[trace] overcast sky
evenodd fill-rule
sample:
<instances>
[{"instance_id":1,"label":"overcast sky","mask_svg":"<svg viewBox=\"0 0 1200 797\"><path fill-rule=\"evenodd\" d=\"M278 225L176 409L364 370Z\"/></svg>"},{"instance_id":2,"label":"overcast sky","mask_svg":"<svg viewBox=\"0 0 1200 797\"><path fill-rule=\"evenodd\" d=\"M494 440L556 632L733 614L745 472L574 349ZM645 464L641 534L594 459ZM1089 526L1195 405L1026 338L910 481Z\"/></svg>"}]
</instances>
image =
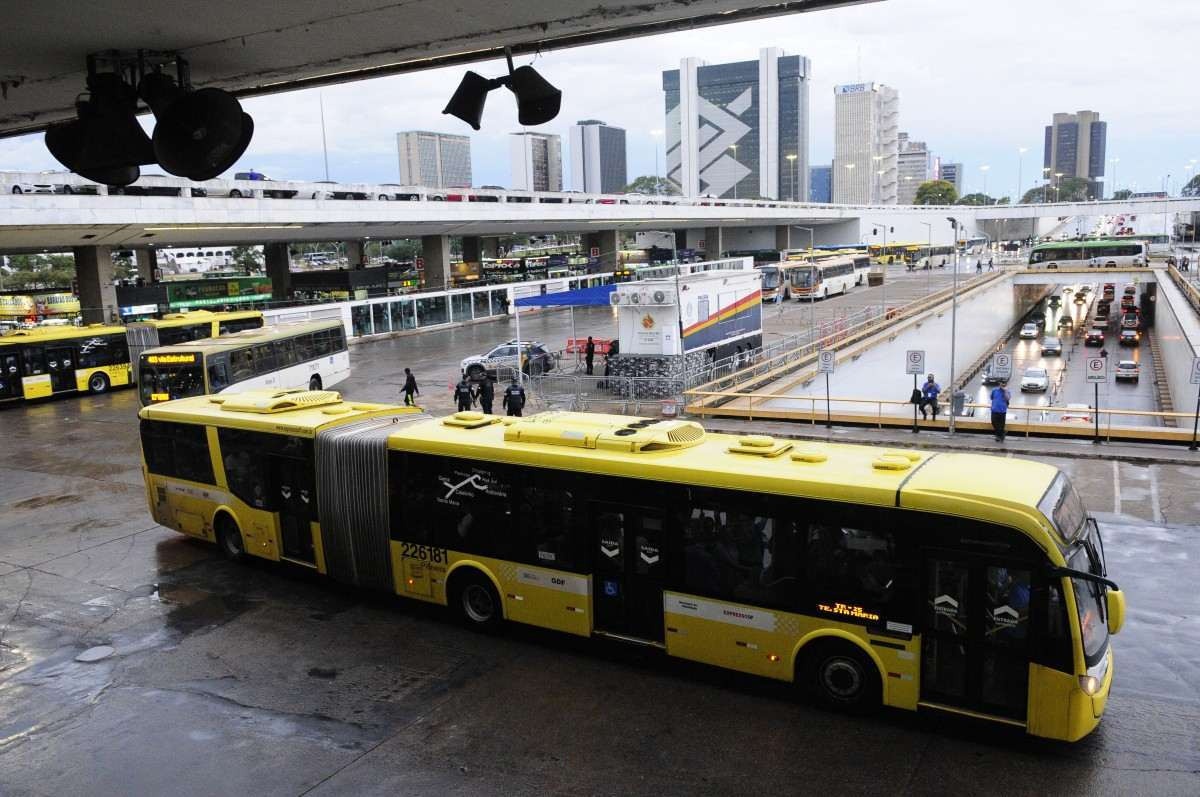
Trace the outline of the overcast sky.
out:
<instances>
[{"instance_id":1,"label":"overcast sky","mask_svg":"<svg viewBox=\"0 0 1200 797\"><path fill-rule=\"evenodd\" d=\"M563 91L563 110L555 121L538 129L564 136L564 181L571 183L566 130L578 119L597 118L626 129L630 178L655 172L655 153L662 145L649 132L663 127L662 70L677 68L682 57L697 56L711 64L756 59L759 47L772 46L811 58L810 115L811 164L829 163L833 145L833 85L861 80L888 83L900 92L900 127L944 159L965 163L965 191L983 190L986 171L987 192L998 197L1017 192L1018 148L1025 147L1022 186L1027 190L1041 169L1044 128L1055 111L1096 110L1108 124L1108 158L1118 157L1116 186L1158 191L1169 172L1174 191L1190 173L1185 168L1200 155L1200 111L1197 107L1199 3L1175 0L887 0L877 3L548 53L537 59L523 58ZM510 185L507 134L518 129L514 104L507 92L492 92L479 134L460 121L440 113L465 69L458 67L247 100L243 105L256 121L254 141L236 169L255 168L277 178L324 178L319 101L324 101L330 179L341 181L397 182L396 131L418 129L471 134L475 184ZM0 141L0 169L56 169L39 136ZM501 61L472 67L488 77L503 73Z\"/></svg>"}]
</instances>

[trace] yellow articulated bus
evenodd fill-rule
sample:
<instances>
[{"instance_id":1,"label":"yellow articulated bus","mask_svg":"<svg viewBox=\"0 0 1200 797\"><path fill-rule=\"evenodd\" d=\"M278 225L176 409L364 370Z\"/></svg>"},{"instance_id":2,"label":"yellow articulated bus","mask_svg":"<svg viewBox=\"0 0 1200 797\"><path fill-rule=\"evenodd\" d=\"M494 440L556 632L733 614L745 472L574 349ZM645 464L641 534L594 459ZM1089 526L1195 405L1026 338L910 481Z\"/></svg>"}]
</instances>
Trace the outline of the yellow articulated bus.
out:
<instances>
[{"instance_id":1,"label":"yellow articulated bus","mask_svg":"<svg viewBox=\"0 0 1200 797\"><path fill-rule=\"evenodd\" d=\"M82 327L70 326L38 327L16 331L0 337L0 404L22 400L43 398L58 394L80 392L103 393L112 388L132 385L131 366L124 328L117 326L91 325Z\"/></svg>"},{"instance_id":2,"label":"yellow articulated bus","mask_svg":"<svg viewBox=\"0 0 1200 797\"><path fill-rule=\"evenodd\" d=\"M490 630L507 621L654 646L671 655L796 684L826 706L859 712L881 706L959 714L1016 726L1036 736L1075 741L1097 727L1114 677L1109 639L1124 623L1125 597L1106 575L1102 539L1065 473L1050 465L1010 458L813 443L707 433L695 422L561 412L506 419L468 411L438 420L416 410L344 402L335 392L260 391L236 395L189 398L141 410L147 499L156 522L218 544L227 555L295 561L344 582L446 606L466 625Z\"/></svg>"},{"instance_id":3,"label":"yellow articulated bus","mask_svg":"<svg viewBox=\"0 0 1200 797\"><path fill-rule=\"evenodd\" d=\"M140 354L149 349L161 346L171 345L238 332L249 329L258 329L264 327L264 317L261 311L216 311L197 310L186 312L166 314L162 318L133 322L126 325L127 338L136 377Z\"/></svg>"}]
</instances>

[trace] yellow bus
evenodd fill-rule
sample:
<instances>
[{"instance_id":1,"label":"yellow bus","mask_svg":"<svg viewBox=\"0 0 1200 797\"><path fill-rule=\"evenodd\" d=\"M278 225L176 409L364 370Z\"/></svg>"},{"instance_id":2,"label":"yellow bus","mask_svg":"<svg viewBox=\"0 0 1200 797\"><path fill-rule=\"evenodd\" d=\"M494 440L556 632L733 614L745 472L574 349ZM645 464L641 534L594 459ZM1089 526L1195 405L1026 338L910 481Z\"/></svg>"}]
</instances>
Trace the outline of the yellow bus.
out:
<instances>
[{"instance_id":1,"label":"yellow bus","mask_svg":"<svg viewBox=\"0 0 1200 797\"><path fill-rule=\"evenodd\" d=\"M1019 727L1031 735L1076 741L1098 725L1114 677L1109 635L1121 629L1125 597L1105 573L1103 542L1066 474L1050 465L993 456L901 450L707 433L696 422L559 412L507 419L467 411L437 420L422 413L342 401L336 393L283 391L180 400L140 411L147 499L156 522L219 545L227 555L295 560L340 581L445 606L463 623L484 630L517 621L586 637L602 636L660 649L671 655L795 684L824 705L856 712L883 706L971 716Z\"/></svg>"},{"instance_id":2,"label":"yellow bus","mask_svg":"<svg viewBox=\"0 0 1200 797\"><path fill-rule=\"evenodd\" d=\"M257 329L264 326L263 314L259 311L218 311L197 310L186 312L166 314L162 318L133 322L126 325L128 344L135 370L135 380L140 355L147 350L155 347L189 342L250 329Z\"/></svg>"},{"instance_id":3,"label":"yellow bus","mask_svg":"<svg viewBox=\"0 0 1200 797\"><path fill-rule=\"evenodd\" d=\"M35 399L68 392L104 393L113 387L132 385L130 360L124 328L119 326L90 325L39 327L19 330L0 337L0 403L13 402L24 399Z\"/></svg>"}]
</instances>

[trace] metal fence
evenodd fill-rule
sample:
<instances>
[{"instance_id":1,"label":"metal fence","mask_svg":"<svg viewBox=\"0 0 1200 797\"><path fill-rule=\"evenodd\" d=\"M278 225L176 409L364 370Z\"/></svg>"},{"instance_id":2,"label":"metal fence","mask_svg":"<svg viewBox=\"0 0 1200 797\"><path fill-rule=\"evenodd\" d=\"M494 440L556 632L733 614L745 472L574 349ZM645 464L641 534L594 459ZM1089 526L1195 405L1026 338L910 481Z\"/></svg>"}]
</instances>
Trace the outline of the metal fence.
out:
<instances>
[{"instance_id":1,"label":"metal fence","mask_svg":"<svg viewBox=\"0 0 1200 797\"><path fill-rule=\"evenodd\" d=\"M622 377L576 374L561 374L531 375L528 381L532 401L538 409L601 412L635 415L673 415L682 404L683 380L663 377Z\"/></svg>"}]
</instances>

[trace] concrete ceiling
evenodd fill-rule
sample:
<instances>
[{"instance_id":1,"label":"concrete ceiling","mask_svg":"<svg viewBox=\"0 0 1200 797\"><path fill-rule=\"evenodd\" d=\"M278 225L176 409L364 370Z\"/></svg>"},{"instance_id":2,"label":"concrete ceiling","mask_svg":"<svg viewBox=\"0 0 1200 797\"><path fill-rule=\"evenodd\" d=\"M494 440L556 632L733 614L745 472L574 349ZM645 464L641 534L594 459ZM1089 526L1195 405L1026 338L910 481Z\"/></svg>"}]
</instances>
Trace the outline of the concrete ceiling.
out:
<instances>
[{"instance_id":1,"label":"concrete ceiling","mask_svg":"<svg viewBox=\"0 0 1200 797\"><path fill-rule=\"evenodd\" d=\"M502 54L505 45L521 54L755 18L816 10L874 0L542 0L296 0L269 3L240 0L157 0L153 2L43 0L16 4L3 20L6 47L0 48L0 137L38 130L50 122L74 117L74 99L85 88L85 55L107 50L135 51L139 49L177 51L189 59L195 86L216 86L246 96L490 59Z\"/></svg>"}]
</instances>

